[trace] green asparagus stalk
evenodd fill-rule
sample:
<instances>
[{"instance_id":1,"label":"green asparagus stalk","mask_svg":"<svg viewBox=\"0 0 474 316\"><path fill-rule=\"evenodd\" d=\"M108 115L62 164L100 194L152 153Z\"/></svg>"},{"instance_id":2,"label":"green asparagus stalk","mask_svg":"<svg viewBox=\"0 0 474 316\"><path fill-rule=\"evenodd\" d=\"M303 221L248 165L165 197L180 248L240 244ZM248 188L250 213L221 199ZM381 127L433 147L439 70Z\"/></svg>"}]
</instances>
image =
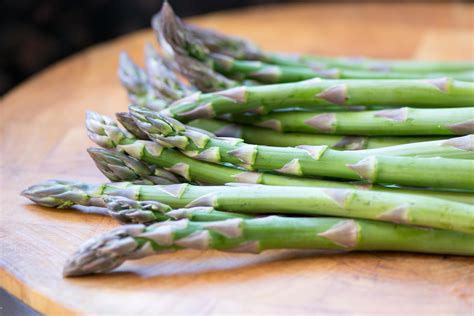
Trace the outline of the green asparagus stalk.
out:
<instances>
[{"instance_id":1,"label":"green asparagus stalk","mask_svg":"<svg viewBox=\"0 0 474 316\"><path fill-rule=\"evenodd\" d=\"M62 273L66 277L104 273L119 267L123 262L157 254L167 253L183 249L207 250L212 249L229 252L246 253L258 253L271 249L317 249L343 251L399 251L474 256L474 242L471 234L432 229L427 229L373 221L342 218L291 218L274 216L255 219L232 219L210 222L195 222L185 219L174 222L159 223L148 226L139 224L123 226L87 241L79 249L67 262Z\"/></svg>"},{"instance_id":2,"label":"green asparagus stalk","mask_svg":"<svg viewBox=\"0 0 474 316\"><path fill-rule=\"evenodd\" d=\"M98 148L89 148L87 151L95 163L98 169L110 180L115 182L126 181L138 184L173 184L180 183L187 180L180 178L176 175L162 168L147 164L139 160L122 153L112 151Z\"/></svg>"},{"instance_id":3,"label":"green asparagus stalk","mask_svg":"<svg viewBox=\"0 0 474 316\"><path fill-rule=\"evenodd\" d=\"M257 127L228 123L224 121L209 119L197 119L188 123L189 126L203 129L213 133L219 137L229 137L242 138L244 142L258 145L262 145L282 147L295 147L301 145L308 145L317 146L326 145L332 148L342 150L353 150L368 149L384 147L435 140L443 139L443 137L380 137L325 135L310 134L302 133L283 133L263 127ZM132 128L140 129L136 125ZM138 135L132 132L136 137Z\"/></svg>"},{"instance_id":4,"label":"green asparagus stalk","mask_svg":"<svg viewBox=\"0 0 474 316\"><path fill-rule=\"evenodd\" d=\"M469 107L473 105L474 95L474 84L452 80L445 78L421 80L321 80L317 78L310 80L292 83L257 86L243 86L217 92L204 94L196 93L175 102L162 113L186 121L198 118L212 118L228 113L232 114L246 112L251 110L261 114L277 109L292 108L296 106L300 108L315 109L322 106L339 105L365 105L427 107Z\"/></svg>"},{"instance_id":5,"label":"green asparagus stalk","mask_svg":"<svg viewBox=\"0 0 474 316\"><path fill-rule=\"evenodd\" d=\"M391 156L402 156L425 157L435 157L459 159L474 159L474 134L453 138L446 140L440 140L417 143L406 144L381 148L365 150L363 152L369 156L378 156L382 155Z\"/></svg>"},{"instance_id":6,"label":"green asparagus stalk","mask_svg":"<svg viewBox=\"0 0 474 316\"><path fill-rule=\"evenodd\" d=\"M474 82L474 71L452 72L421 73L413 73L389 71L389 72L372 71L354 70L350 70L336 69L339 75L338 79L410 79L433 78L437 78L446 76L456 80L470 82Z\"/></svg>"},{"instance_id":7,"label":"green asparagus stalk","mask_svg":"<svg viewBox=\"0 0 474 316\"><path fill-rule=\"evenodd\" d=\"M368 70L350 70L335 68L324 69L295 66L286 66L264 63L260 61L248 61L238 60L226 55L214 54L210 54L210 60L214 69L227 76L244 78L257 80L262 83L278 83L293 82L310 79L316 77L332 79L411 79L434 78L448 76L453 79L464 81L474 81L474 71L470 71L447 73L408 73L388 71Z\"/></svg>"},{"instance_id":8,"label":"green asparagus stalk","mask_svg":"<svg viewBox=\"0 0 474 316\"><path fill-rule=\"evenodd\" d=\"M316 67L320 69L325 69L334 67L351 70L374 71L392 71L406 73L416 73L457 72L470 71L474 70L474 63L470 61L447 61L439 62L423 61L393 60L375 59L360 57L331 57L304 55L275 53L263 51L256 45L250 41L237 37L227 35L203 28L187 24L186 27L192 34L196 38L202 41L207 48L212 52L225 55L242 60L258 60L269 63L280 65Z\"/></svg>"},{"instance_id":9,"label":"green asparagus stalk","mask_svg":"<svg viewBox=\"0 0 474 316\"><path fill-rule=\"evenodd\" d=\"M232 124L223 121L208 119L199 119L189 122L189 126L210 132L220 137L228 137L241 138L247 143L262 145L285 147L293 147L301 145L326 145L332 148L343 150L354 150L384 147L412 143L443 139L443 137L375 137L349 136L323 135L296 133L282 133L263 128ZM116 118L125 128L129 132L139 139L148 140L148 135L139 129L129 112L116 113Z\"/></svg>"},{"instance_id":10,"label":"green asparagus stalk","mask_svg":"<svg viewBox=\"0 0 474 316\"><path fill-rule=\"evenodd\" d=\"M396 193L376 192L365 190L306 187L271 186L265 185L225 186L193 186L189 184L159 185L136 185L126 182L95 185L85 183L51 180L31 187L22 192L23 196L40 205L51 207L68 207L78 204L88 206L104 206L104 197L111 195L142 201L157 201L168 205L173 208L192 207L212 207L220 211L228 211L253 214L264 213L274 213L317 216L321 215L360 218L384 221L474 233L474 210L471 205L434 198Z\"/></svg>"},{"instance_id":11,"label":"green asparagus stalk","mask_svg":"<svg viewBox=\"0 0 474 316\"><path fill-rule=\"evenodd\" d=\"M407 79L413 76L423 77L438 74L442 74L450 76L460 75L459 80L465 80L472 81L474 68L474 63L467 61L452 61L435 62L408 60L394 60L374 59L363 57L339 57L309 56L294 54L286 54L266 52L258 59L269 64L297 67L305 67L318 70L335 68L340 69L345 72L347 76L353 75L356 79L358 75L368 73L378 73L382 76L385 75L395 74L401 76L405 75Z\"/></svg>"},{"instance_id":12,"label":"green asparagus stalk","mask_svg":"<svg viewBox=\"0 0 474 316\"><path fill-rule=\"evenodd\" d=\"M354 180L363 180L374 183L427 187L461 189L474 190L474 177L464 177L474 173L474 161L465 159L429 158L400 157L392 156L369 156L361 151L344 152L330 149L326 146L300 146L296 148L287 148L251 145L237 139L221 139L186 130L186 126L175 120L143 109L131 107L132 114L139 128L146 132L151 139L164 146L179 149L188 156L214 163L229 163L249 169L269 171L300 176L322 176ZM454 147L460 150L471 150L472 144L461 142L451 142L447 140L443 145Z\"/></svg>"},{"instance_id":13,"label":"green asparagus stalk","mask_svg":"<svg viewBox=\"0 0 474 316\"><path fill-rule=\"evenodd\" d=\"M203 128L212 132L217 136L242 138L246 143L281 147L288 146L295 147L301 145L306 145L319 146L324 145L335 149L360 150L372 145L372 150L362 150L361 152L368 156L373 155L405 156L422 157L435 157L465 159L474 159L474 135L468 135L451 139L433 140L427 137L397 137L388 138L380 137L361 137L353 136L345 137L330 135L314 135L315 137L306 134L288 133L281 133L256 127L232 125L221 121L211 120L200 119L190 122L190 126ZM373 147L377 145L384 148Z\"/></svg>"},{"instance_id":14,"label":"green asparagus stalk","mask_svg":"<svg viewBox=\"0 0 474 316\"><path fill-rule=\"evenodd\" d=\"M276 175L267 173L251 172L227 166L219 165L198 160L188 157L177 151L163 147L153 142L137 140L133 135L122 130L109 118L89 111L86 122L90 139L100 146L110 149L120 150L135 158L148 164L158 166L196 183L205 183L219 185L230 183L253 183L271 185L320 187L343 188L357 188L362 187L379 192L396 192L415 195L431 196L470 204L474 204L474 197L471 193L459 192L447 192L439 191L396 188L388 188L381 186L369 186L359 183L351 183L290 176ZM117 163L122 166L126 163ZM129 181L130 179L123 178L123 180ZM140 171L134 171L136 175Z\"/></svg>"},{"instance_id":15,"label":"green asparagus stalk","mask_svg":"<svg viewBox=\"0 0 474 316\"><path fill-rule=\"evenodd\" d=\"M156 201L138 201L118 196L109 196L103 198L108 211L108 215L123 223L144 223L148 224L154 222L161 221L187 219L194 221L214 221L238 218L249 219L255 217L247 214L242 214L231 212L218 211L210 207L198 207L174 209L167 205Z\"/></svg>"},{"instance_id":16,"label":"green asparagus stalk","mask_svg":"<svg viewBox=\"0 0 474 316\"><path fill-rule=\"evenodd\" d=\"M405 108L385 109L377 111L333 112L287 112L271 113L263 116L249 115L233 115L231 120L243 124L249 124L260 127L273 129L282 132L299 132L321 134L352 135L381 136L448 135L465 135L474 133L474 107L457 108L423 109Z\"/></svg>"},{"instance_id":17,"label":"green asparagus stalk","mask_svg":"<svg viewBox=\"0 0 474 316\"><path fill-rule=\"evenodd\" d=\"M189 29L174 13L170 5L165 2L159 15L159 27L157 31L163 39L167 42L174 52L176 56L188 56L196 59L207 65L211 68L227 76L240 79L253 79L265 83L276 83L300 81L317 77L337 79L410 79L433 78L445 76L449 76L454 79L474 81L474 71L462 73L437 73L419 74L401 73L382 71L379 69L371 70L317 69L306 66L294 66L269 64L259 61L253 61L239 60L227 55L216 53L212 53L202 40L198 37L195 37ZM212 34L209 34L211 38L216 37Z\"/></svg>"},{"instance_id":18,"label":"green asparagus stalk","mask_svg":"<svg viewBox=\"0 0 474 316\"><path fill-rule=\"evenodd\" d=\"M301 60L303 63L315 65L321 64L327 67L340 67L345 69L362 70L373 70L390 71L410 73L421 73L444 72L455 72L472 71L474 68L474 62L470 61L445 61L441 62L437 61L419 61L397 60L393 60L373 59L361 57L338 57L308 56L302 56ZM275 57L273 61L277 61Z\"/></svg>"},{"instance_id":19,"label":"green asparagus stalk","mask_svg":"<svg viewBox=\"0 0 474 316\"><path fill-rule=\"evenodd\" d=\"M470 61L446 61L440 62L436 61L398 60L374 59L362 57L331 57L276 53L263 51L255 44L247 40L233 36L230 36L207 29L198 27L193 25L186 25L186 28L191 32L194 37L199 39L211 52L226 55L241 60L258 60L271 64L315 68L319 70L333 68L338 68L346 70L356 70L373 72L377 71L382 72L394 72L410 74L421 74L445 72L462 72L474 70L474 62Z\"/></svg>"}]
</instances>

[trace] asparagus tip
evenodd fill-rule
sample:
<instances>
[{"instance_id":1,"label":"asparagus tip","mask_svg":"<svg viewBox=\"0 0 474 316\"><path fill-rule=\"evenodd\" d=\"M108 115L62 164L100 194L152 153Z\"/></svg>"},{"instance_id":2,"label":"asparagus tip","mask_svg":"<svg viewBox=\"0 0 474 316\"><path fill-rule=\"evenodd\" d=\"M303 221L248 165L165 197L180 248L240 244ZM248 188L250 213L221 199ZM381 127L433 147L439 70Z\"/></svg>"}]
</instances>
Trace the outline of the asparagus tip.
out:
<instances>
[{"instance_id":1,"label":"asparagus tip","mask_svg":"<svg viewBox=\"0 0 474 316\"><path fill-rule=\"evenodd\" d=\"M165 204L155 201L140 201L132 200L128 198L119 196L109 196L104 198L104 201L108 210L108 214L122 223L147 223L156 221L155 211L165 215L165 212L170 211L171 207Z\"/></svg>"},{"instance_id":2,"label":"asparagus tip","mask_svg":"<svg viewBox=\"0 0 474 316\"><path fill-rule=\"evenodd\" d=\"M173 9L167 0L163 1L162 7L160 11L160 12L168 14L174 14L174 10Z\"/></svg>"},{"instance_id":3,"label":"asparagus tip","mask_svg":"<svg viewBox=\"0 0 474 316\"><path fill-rule=\"evenodd\" d=\"M78 182L61 180L56 180L52 179L29 187L21 192L21 195L29 199L35 203L43 206L56 208L55 207L61 208L74 205L76 201L83 201L88 197L84 192L84 184Z\"/></svg>"},{"instance_id":4,"label":"asparagus tip","mask_svg":"<svg viewBox=\"0 0 474 316\"><path fill-rule=\"evenodd\" d=\"M102 273L111 270L120 265L135 252L140 248L137 242L131 236L144 231L145 226L141 224L123 226L94 238L85 242L71 258L67 260L63 270L63 276L68 277Z\"/></svg>"}]
</instances>

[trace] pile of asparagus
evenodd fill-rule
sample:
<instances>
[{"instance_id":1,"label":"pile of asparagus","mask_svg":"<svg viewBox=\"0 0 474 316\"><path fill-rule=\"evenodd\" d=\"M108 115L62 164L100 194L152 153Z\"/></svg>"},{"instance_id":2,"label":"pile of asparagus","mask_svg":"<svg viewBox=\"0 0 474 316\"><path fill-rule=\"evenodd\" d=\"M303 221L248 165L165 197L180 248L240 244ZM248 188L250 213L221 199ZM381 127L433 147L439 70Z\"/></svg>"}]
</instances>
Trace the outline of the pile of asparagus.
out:
<instances>
[{"instance_id":1,"label":"pile of asparagus","mask_svg":"<svg viewBox=\"0 0 474 316\"><path fill-rule=\"evenodd\" d=\"M120 56L119 77L131 100L129 112L117 113L116 120L93 112L86 113L86 125L89 138L102 148L89 148L88 152L99 169L111 182L98 185L71 181L51 180L28 188L22 194L42 206L75 209L113 217L125 225L86 242L67 262L63 275L71 276L106 272L131 259L188 248L255 253L270 249L296 248L301 249L406 251L474 256L474 83L474 62L442 62L394 61L286 55L263 51L250 42L186 24L178 19L167 2L151 22L162 50L146 45L144 69L140 68L124 53Z\"/></svg>"}]
</instances>

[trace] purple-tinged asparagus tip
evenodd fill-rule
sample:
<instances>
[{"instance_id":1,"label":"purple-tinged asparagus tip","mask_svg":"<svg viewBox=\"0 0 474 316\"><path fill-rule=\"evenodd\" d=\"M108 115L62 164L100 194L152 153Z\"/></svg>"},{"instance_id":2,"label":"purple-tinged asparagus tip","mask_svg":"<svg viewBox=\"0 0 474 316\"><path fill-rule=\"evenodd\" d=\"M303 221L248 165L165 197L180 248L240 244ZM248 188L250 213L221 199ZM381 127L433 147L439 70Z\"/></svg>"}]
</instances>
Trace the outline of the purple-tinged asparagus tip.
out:
<instances>
[{"instance_id":1,"label":"purple-tinged asparagus tip","mask_svg":"<svg viewBox=\"0 0 474 316\"><path fill-rule=\"evenodd\" d=\"M119 266L135 252L141 248L132 236L143 232L146 226L141 224L123 226L104 234L98 236L84 243L74 255L67 261L63 270L63 276L67 277L101 273L109 271Z\"/></svg>"}]
</instances>

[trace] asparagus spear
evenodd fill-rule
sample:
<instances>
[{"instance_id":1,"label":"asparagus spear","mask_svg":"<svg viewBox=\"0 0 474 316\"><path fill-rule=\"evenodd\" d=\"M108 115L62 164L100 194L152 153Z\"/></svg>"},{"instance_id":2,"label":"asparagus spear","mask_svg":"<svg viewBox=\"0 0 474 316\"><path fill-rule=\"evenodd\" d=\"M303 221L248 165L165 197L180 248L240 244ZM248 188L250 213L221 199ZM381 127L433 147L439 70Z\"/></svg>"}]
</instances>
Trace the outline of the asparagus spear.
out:
<instances>
[{"instance_id":1,"label":"asparagus spear","mask_svg":"<svg viewBox=\"0 0 474 316\"><path fill-rule=\"evenodd\" d=\"M301 145L311 145L315 146L326 145L332 148L337 149L353 150L377 148L391 146L442 139L442 137L380 137L323 135L300 133L283 133L273 130L261 127L257 127L242 125L228 123L224 121L209 119L197 119L188 123L189 126L200 128L211 132L220 137L232 137L241 138L247 143L262 145L284 147L293 147ZM135 128L139 129L135 124ZM134 135L138 135L132 132Z\"/></svg>"},{"instance_id":2,"label":"asparagus spear","mask_svg":"<svg viewBox=\"0 0 474 316\"><path fill-rule=\"evenodd\" d=\"M474 177L464 177L474 172L474 161L463 159L399 157L391 156L369 156L361 151L344 152L330 149L326 146L301 146L297 148L286 148L265 146L249 145L238 139L221 139L186 130L186 126L175 120L146 110L132 107L132 114L138 126L154 141L164 146L177 148L191 157L215 163L229 163L250 169L265 170L300 176L323 176L356 180L363 180L373 183L383 183L414 186L460 189L474 190ZM450 146L462 150L471 150L472 146L467 140L457 142L444 141L444 146Z\"/></svg>"},{"instance_id":3,"label":"asparagus spear","mask_svg":"<svg viewBox=\"0 0 474 316\"><path fill-rule=\"evenodd\" d=\"M160 221L187 219L195 221L215 221L236 218L250 219L255 216L230 212L219 211L209 207L197 207L177 209L173 209L168 205L155 201L138 201L118 196L109 196L103 198L108 210L108 215L123 223L150 223Z\"/></svg>"},{"instance_id":4,"label":"asparagus spear","mask_svg":"<svg viewBox=\"0 0 474 316\"><path fill-rule=\"evenodd\" d=\"M456 158L454 159L474 159L474 134L453 138L446 140L429 141L425 142L406 144L381 148L365 150L363 152L367 155L379 156L377 155L401 156L428 157Z\"/></svg>"},{"instance_id":5,"label":"asparagus spear","mask_svg":"<svg viewBox=\"0 0 474 316\"><path fill-rule=\"evenodd\" d=\"M89 148L87 151L95 163L98 169L110 180L115 182L122 181L127 181L138 184L174 184L184 182L174 174L161 168L147 164L139 160L122 153L96 148Z\"/></svg>"},{"instance_id":6,"label":"asparagus spear","mask_svg":"<svg viewBox=\"0 0 474 316\"><path fill-rule=\"evenodd\" d=\"M317 77L339 79L353 78L358 79L414 79L439 77L448 75L454 79L474 81L474 72L460 73L442 73L412 74L381 71L379 69L373 70L363 70L325 69L321 70L303 66L284 66L272 64L267 64L260 61L253 61L239 60L227 55L216 53L211 53L209 49L201 39L203 37L195 37L189 29L174 13L170 5L165 2L159 15L159 23L153 23L153 25L160 25L157 31L173 50L176 56L188 56L196 59L204 63L219 72L229 77L244 79L242 78L253 79L265 83L276 83L300 81ZM215 38L215 35L209 34L210 38Z\"/></svg>"},{"instance_id":7,"label":"asparagus spear","mask_svg":"<svg viewBox=\"0 0 474 316\"><path fill-rule=\"evenodd\" d=\"M361 57L338 57L340 58L317 56L302 56L301 60L303 63L317 65L322 64L326 67L341 67L346 69L363 70L375 70L390 71L412 73L452 72L472 71L474 68L474 62L470 61L445 61L441 62L437 61L420 61L398 60L393 60L373 59Z\"/></svg>"},{"instance_id":8,"label":"asparagus spear","mask_svg":"<svg viewBox=\"0 0 474 316\"><path fill-rule=\"evenodd\" d=\"M249 115L234 115L231 119L236 122L287 132L298 132L322 134L353 135L369 135L380 136L389 135L393 136L436 135L465 135L474 133L474 107L458 108L418 109L405 107L396 109L385 109L377 111L333 112L287 112L271 113L263 116Z\"/></svg>"},{"instance_id":9,"label":"asparagus spear","mask_svg":"<svg viewBox=\"0 0 474 316\"><path fill-rule=\"evenodd\" d=\"M242 138L245 142L254 144L285 147L289 146L308 145L327 145L333 148L340 149L351 149L355 150L367 148L376 148L414 142L428 141L437 138L421 137L378 137L361 137L347 136L321 135L294 133L282 133L262 128L242 125L232 124L223 121L208 119L199 119L189 122L188 126L198 128L212 133L220 137L231 137ZM129 112L124 112L116 113L116 118L125 128L129 132L139 139L148 140L148 135L139 129Z\"/></svg>"},{"instance_id":10,"label":"asparagus spear","mask_svg":"<svg viewBox=\"0 0 474 316\"><path fill-rule=\"evenodd\" d=\"M190 120L198 118L210 118L229 113L240 113L252 110L262 114L272 110L297 107L311 109L316 109L321 106L340 105L366 105L428 107L468 107L473 105L474 93L474 84L452 80L445 78L421 80L321 80L317 78L310 80L292 83L257 86L244 86L207 94L195 93L183 99L176 101L165 110L164 114L175 117L181 120Z\"/></svg>"},{"instance_id":11,"label":"asparagus spear","mask_svg":"<svg viewBox=\"0 0 474 316\"><path fill-rule=\"evenodd\" d=\"M455 138L438 140L436 138L422 137L365 137L351 136L317 135L293 133L282 133L262 128L231 124L220 121L207 119L197 119L189 123L190 126L202 128L211 132L220 137L231 137L242 138L246 143L281 147L305 145L319 146L324 145L335 149L358 150L370 148L373 150L362 150L361 152L368 156L373 155L406 156L421 157L436 157L466 159L474 159L474 136L473 134Z\"/></svg>"},{"instance_id":12,"label":"asparagus spear","mask_svg":"<svg viewBox=\"0 0 474 316\"><path fill-rule=\"evenodd\" d=\"M207 29L198 27L193 25L186 25L186 28L191 32L193 36L201 40L210 51L243 60L258 60L272 64L316 68L320 69L337 68L348 70L375 71L389 72L390 71L410 74L421 74L443 72L462 72L474 70L474 63L471 61L446 61L440 62L408 60L393 60L375 59L360 57L332 57L276 53L263 51L255 44L247 40L238 37L230 36Z\"/></svg>"},{"instance_id":13,"label":"asparagus spear","mask_svg":"<svg viewBox=\"0 0 474 316\"><path fill-rule=\"evenodd\" d=\"M270 186L266 185L226 186L194 186L187 184L163 185L135 185L127 182L95 185L85 183L51 180L31 187L22 192L21 194L38 204L49 207L68 207L78 204L88 206L104 206L103 198L108 195L119 196L142 201L157 201L168 205L173 208L192 207L212 207L218 210L253 214L264 213L274 213L304 215L324 215L370 219L474 233L474 212L472 205L428 197L395 193L376 192L364 190L306 187Z\"/></svg>"},{"instance_id":14,"label":"asparagus spear","mask_svg":"<svg viewBox=\"0 0 474 316\"><path fill-rule=\"evenodd\" d=\"M275 83L294 82L314 78L316 77L334 79L411 79L434 78L448 76L454 79L464 81L474 81L474 71L470 71L447 73L408 73L388 71L368 70L349 70L336 68L324 69L296 66L285 66L265 63L260 61L248 61L238 60L226 55L214 54L210 54L210 61L214 69L227 76L254 79L262 83Z\"/></svg>"},{"instance_id":15,"label":"asparagus spear","mask_svg":"<svg viewBox=\"0 0 474 316\"><path fill-rule=\"evenodd\" d=\"M468 234L434 229L428 230L415 227L364 220L358 220L343 218L289 218L277 216L271 216L258 219L232 219L210 222L195 222L185 219L174 222L159 223L148 226L140 224L123 226L87 241L67 261L62 274L67 277L108 272L116 268L126 261L188 248L199 250L215 249L222 251L244 253L258 253L271 249L321 249L345 251L372 251L376 250L393 251L400 251L474 256L474 244L472 235Z\"/></svg>"},{"instance_id":16,"label":"asparagus spear","mask_svg":"<svg viewBox=\"0 0 474 316\"><path fill-rule=\"evenodd\" d=\"M316 70L310 68L286 66L281 66L270 64L266 64L259 61L245 61L237 60L227 56L216 54L210 54L209 59L205 62L201 62L187 56L180 64L183 70L197 64L201 72L217 73L215 71L235 80L255 80L256 82L266 84L295 82L314 78L339 79L409 79L438 78L448 76L453 79L463 81L474 81L474 71L470 71L455 73L439 73L417 74L388 72L370 71L344 70L335 68ZM193 76L193 83L197 85L202 85L205 81L205 77ZM202 91L218 91L217 90L204 90Z\"/></svg>"},{"instance_id":17,"label":"asparagus spear","mask_svg":"<svg viewBox=\"0 0 474 316\"><path fill-rule=\"evenodd\" d=\"M309 178L296 177L254 172L247 171L197 160L186 156L174 150L163 147L155 143L138 140L128 133L122 130L109 118L89 111L86 122L90 139L100 146L111 149L117 149L123 151L137 159L149 164L164 168L187 179L198 183L221 184L240 182L241 183L254 183L272 185L320 187L345 188L359 188L361 183L350 183ZM362 183L362 187L381 192L397 192L401 193L436 197L465 203L474 204L474 197L471 193L459 192L449 192L396 188L388 188L380 186L368 186ZM126 163L118 163L123 166Z\"/></svg>"},{"instance_id":18,"label":"asparagus spear","mask_svg":"<svg viewBox=\"0 0 474 316\"><path fill-rule=\"evenodd\" d=\"M443 137L375 137L349 136L321 135L297 133L282 133L263 128L232 124L223 121L207 119L199 119L189 122L189 126L197 128L213 133L221 137L233 137L242 138L245 142L260 145L277 146L282 147L304 145L329 145L331 148L353 150L384 147L410 143L421 142L433 140L443 139ZM142 131L138 127L131 116L129 112L120 112L116 114L117 120L131 133L139 139L148 140L148 136Z\"/></svg>"},{"instance_id":19,"label":"asparagus spear","mask_svg":"<svg viewBox=\"0 0 474 316\"><path fill-rule=\"evenodd\" d=\"M348 74L369 73L394 74L410 76L423 76L435 74L454 75L460 74L461 76L466 75L468 80L472 80L472 73L474 69L474 63L469 61L433 61L401 60L373 59L365 57L333 57L275 53L271 52L266 52L258 59L269 64L298 67L307 67L318 70L334 68L343 70Z\"/></svg>"}]
</instances>

